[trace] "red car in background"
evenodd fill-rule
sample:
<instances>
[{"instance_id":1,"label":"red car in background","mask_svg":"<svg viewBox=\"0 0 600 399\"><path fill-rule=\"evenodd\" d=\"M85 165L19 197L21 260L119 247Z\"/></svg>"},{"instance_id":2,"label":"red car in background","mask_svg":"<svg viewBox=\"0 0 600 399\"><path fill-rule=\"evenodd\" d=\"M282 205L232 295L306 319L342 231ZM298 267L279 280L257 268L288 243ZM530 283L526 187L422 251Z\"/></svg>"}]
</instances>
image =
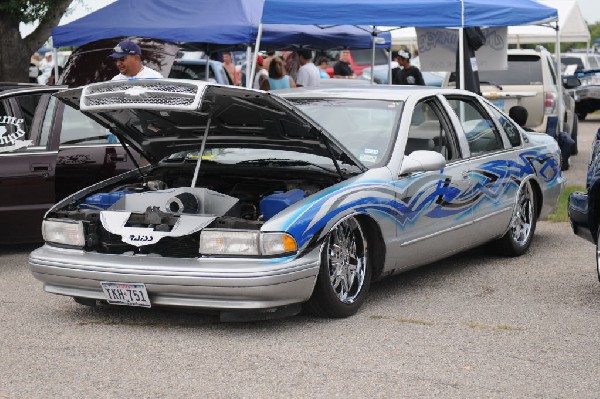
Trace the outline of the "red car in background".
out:
<instances>
[{"instance_id":1,"label":"red car in background","mask_svg":"<svg viewBox=\"0 0 600 399\"><path fill-rule=\"evenodd\" d=\"M352 50L344 50L349 52L349 62L352 69L357 77L361 76L363 69L371 67L372 61L372 49L354 49ZM342 50L328 50L317 55L317 59L323 56L327 58L329 66L326 70L330 77L333 77L333 67L338 62L340 53ZM381 48L375 48L375 65L388 65L388 57L386 51Z\"/></svg>"}]
</instances>

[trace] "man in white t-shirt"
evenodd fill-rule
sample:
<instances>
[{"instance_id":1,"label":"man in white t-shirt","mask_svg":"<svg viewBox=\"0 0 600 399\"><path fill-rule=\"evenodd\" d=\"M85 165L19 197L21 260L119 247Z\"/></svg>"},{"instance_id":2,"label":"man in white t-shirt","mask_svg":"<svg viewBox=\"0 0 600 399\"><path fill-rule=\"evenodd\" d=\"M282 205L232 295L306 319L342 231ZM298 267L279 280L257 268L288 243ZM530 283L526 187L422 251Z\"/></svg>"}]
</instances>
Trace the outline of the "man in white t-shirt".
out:
<instances>
[{"instance_id":1,"label":"man in white t-shirt","mask_svg":"<svg viewBox=\"0 0 600 399\"><path fill-rule=\"evenodd\" d=\"M160 73L142 65L141 58L141 49L136 43L130 40L122 40L113 50L114 52L108 57L110 57L116 60L116 65L120 73L112 78L112 80L123 80L131 78L164 78Z\"/></svg>"},{"instance_id":2,"label":"man in white t-shirt","mask_svg":"<svg viewBox=\"0 0 600 399\"><path fill-rule=\"evenodd\" d=\"M313 87L320 86L320 74L319 70L312 61L312 51L307 49L302 49L297 51L299 62L301 66L298 70L296 81L297 86L309 87Z\"/></svg>"}]
</instances>

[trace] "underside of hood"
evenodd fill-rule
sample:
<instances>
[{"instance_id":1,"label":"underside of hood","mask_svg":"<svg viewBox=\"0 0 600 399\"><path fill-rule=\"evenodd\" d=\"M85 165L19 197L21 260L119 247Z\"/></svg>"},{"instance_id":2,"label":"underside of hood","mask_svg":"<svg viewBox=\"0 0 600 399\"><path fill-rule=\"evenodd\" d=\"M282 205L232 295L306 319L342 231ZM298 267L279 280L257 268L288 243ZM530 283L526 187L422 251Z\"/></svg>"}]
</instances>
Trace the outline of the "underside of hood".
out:
<instances>
[{"instance_id":1,"label":"underside of hood","mask_svg":"<svg viewBox=\"0 0 600 399\"><path fill-rule=\"evenodd\" d=\"M233 147L295 151L334 158L338 162L355 165L364 170L363 165L324 130L286 100L266 92L230 86L222 86L204 82L169 79L132 79L128 80L103 82L61 92L56 95L60 100L84 113L98 122L146 157L153 164L168 156L181 151L199 150L207 128L206 148Z\"/></svg>"}]
</instances>

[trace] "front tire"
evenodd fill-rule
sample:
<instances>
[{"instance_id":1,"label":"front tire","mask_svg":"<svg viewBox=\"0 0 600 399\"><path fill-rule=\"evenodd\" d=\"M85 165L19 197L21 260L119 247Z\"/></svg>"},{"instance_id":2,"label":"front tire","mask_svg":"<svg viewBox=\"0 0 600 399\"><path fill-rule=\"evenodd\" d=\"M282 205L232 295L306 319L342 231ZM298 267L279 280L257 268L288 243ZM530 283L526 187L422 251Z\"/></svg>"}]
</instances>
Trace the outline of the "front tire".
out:
<instances>
[{"instance_id":1,"label":"front tire","mask_svg":"<svg viewBox=\"0 0 600 399\"><path fill-rule=\"evenodd\" d=\"M535 230L537 220L536 215L536 211L535 196L530 182L526 181L519 189L508 231L500 238L496 247L499 254L506 256L519 256L525 253L529 249Z\"/></svg>"},{"instance_id":2,"label":"front tire","mask_svg":"<svg viewBox=\"0 0 600 399\"><path fill-rule=\"evenodd\" d=\"M364 229L355 217L350 216L338 222L327 235L321 253L321 264L314 291L312 296L306 304L309 311L314 314L321 317L342 318L350 316L356 313L365 300L369 290L371 278L371 261Z\"/></svg>"}]
</instances>

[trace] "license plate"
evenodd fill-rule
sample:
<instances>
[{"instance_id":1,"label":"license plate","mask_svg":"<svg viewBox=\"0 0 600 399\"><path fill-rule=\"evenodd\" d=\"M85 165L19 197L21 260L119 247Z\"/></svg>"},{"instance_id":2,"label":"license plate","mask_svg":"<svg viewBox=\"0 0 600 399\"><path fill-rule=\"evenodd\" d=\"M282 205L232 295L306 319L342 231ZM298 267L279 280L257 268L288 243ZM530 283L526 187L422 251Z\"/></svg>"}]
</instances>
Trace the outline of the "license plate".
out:
<instances>
[{"instance_id":1,"label":"license plate","mask_svg":"<svg viewBox=\"0 0 600 399\"><path fill-rule=\"evenodd\" d=\"M100 282L105 295L106 299L109 304L120 305L134 306L151 307L151 305L145 285L141 283L126 283L104 282Z\"/></svg>"},{"instance_id":2,"label":"license plate","mask_svg":"<svg viewBox=\"0 0 600 399\"><path fill-rule=\"evenodd\" d=\"M504 109L505 105L505 101L503 100L493 100L490 102L496 106L501 109Z\"/></svg>"}]
</instances>

